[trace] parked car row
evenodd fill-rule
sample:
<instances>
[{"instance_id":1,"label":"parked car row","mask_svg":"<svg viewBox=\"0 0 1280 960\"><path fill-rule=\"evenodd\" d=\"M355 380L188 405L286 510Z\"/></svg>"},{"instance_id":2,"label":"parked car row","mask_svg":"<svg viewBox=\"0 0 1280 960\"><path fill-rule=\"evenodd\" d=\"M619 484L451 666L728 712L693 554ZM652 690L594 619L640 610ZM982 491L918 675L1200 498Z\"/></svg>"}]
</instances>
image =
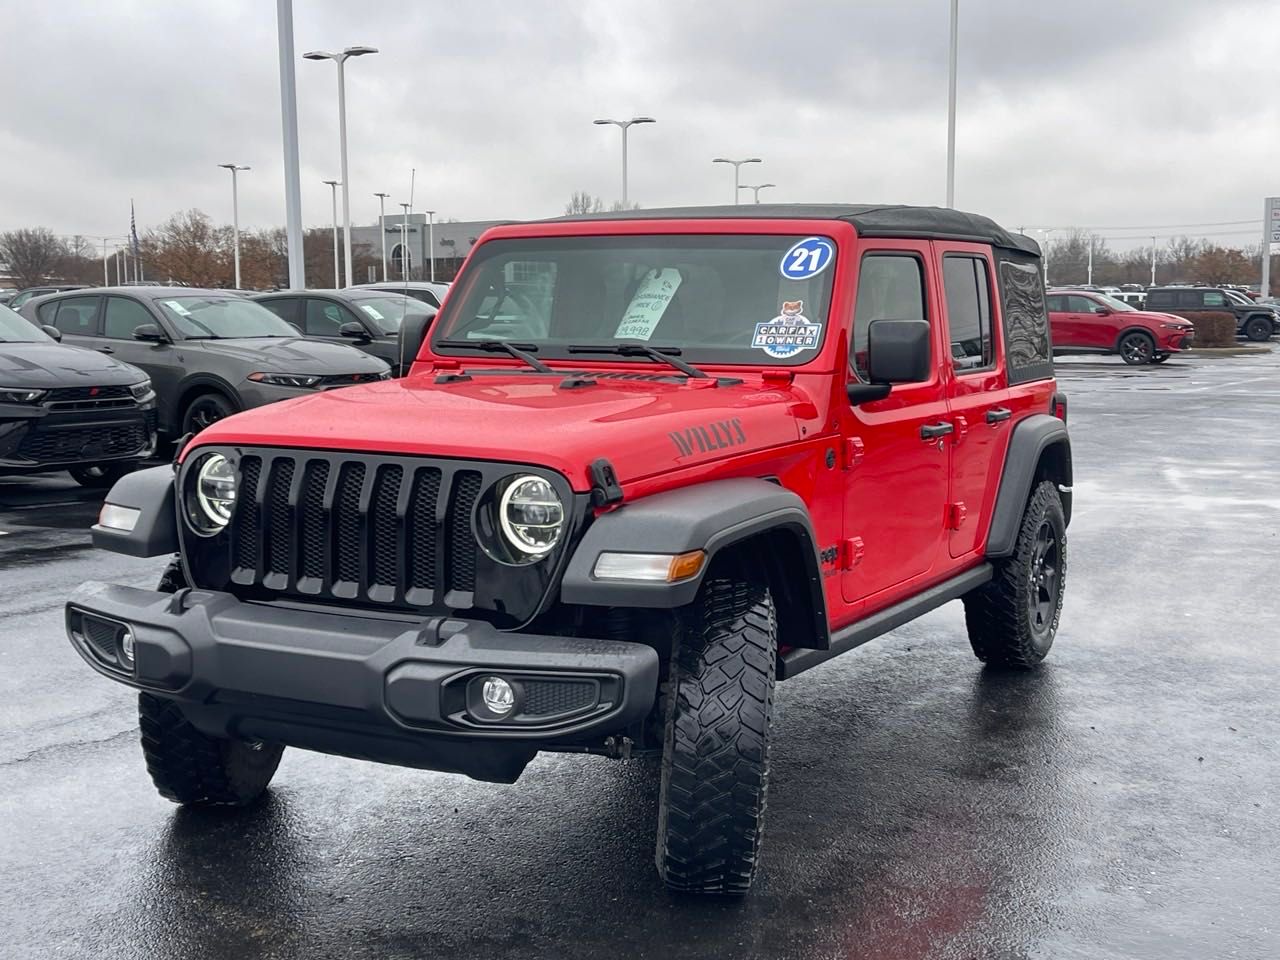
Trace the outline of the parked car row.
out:
<instances>
[{"instance_id":1,"label":"parked car row","mask_svg":"<svg viewBox=\"0 0 1280 960\"><path fill-rule=\"evenodd\" d=\"M72 290L27 300L18 314L2 306L3 335L0 339L0 473L69 469L82 484L105 485L153 452L157 441L196 432L234 412L301 395L391 377L391 367L378 353L398 356L400 323L407 317L419 341L435 310L415 300L380 292L350 295L368 307L352 313L361 326L334 337L308 337L273 311L229 290L129 286ZM332 316L333 299L317 297ZM341 313L338 326L354 322Z\"/></svg>"}]
</instances>

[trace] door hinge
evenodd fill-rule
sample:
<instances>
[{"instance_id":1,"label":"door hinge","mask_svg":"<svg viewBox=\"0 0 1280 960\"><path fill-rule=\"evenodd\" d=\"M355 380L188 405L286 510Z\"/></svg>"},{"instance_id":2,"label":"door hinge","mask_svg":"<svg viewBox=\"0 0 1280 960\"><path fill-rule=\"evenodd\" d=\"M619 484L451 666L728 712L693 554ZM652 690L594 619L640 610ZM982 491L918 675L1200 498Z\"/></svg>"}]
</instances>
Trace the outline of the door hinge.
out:
<instances>
[{"instance_id":1,"label":"door hinge","mask_svg":"<svg viewBox=\"0 0 1280 960\"><path fill-rule=\"evenodd\" d=\"M847 437L843 449L843 458L842 469L846 470L854 468L863 460L865 453L865 446L860 437Z\"/></svg>"},{"instance_id":2,"label":"door hinge","mask_svg":"<svg viewBox=\"0 0 1280 960\"><path fill-rule=\"evenodd\" d=\"M853 537L843 541L842 548L841 567L846 570L850 570L859 565L863 560L865 551L863 539L859 537Z\"/></svg>"},{"instance_id":3,"label":"door hinge","mask_svg":"<svg viewBox=\"0 0 1280 960\"><path fill-rule=\"evenodd\" d=\"M947 514L947 528L954 531L960 529L964 522L967 516L967 510L964 502L956 502L948 505Z\"/></svg>"}]
</instances>

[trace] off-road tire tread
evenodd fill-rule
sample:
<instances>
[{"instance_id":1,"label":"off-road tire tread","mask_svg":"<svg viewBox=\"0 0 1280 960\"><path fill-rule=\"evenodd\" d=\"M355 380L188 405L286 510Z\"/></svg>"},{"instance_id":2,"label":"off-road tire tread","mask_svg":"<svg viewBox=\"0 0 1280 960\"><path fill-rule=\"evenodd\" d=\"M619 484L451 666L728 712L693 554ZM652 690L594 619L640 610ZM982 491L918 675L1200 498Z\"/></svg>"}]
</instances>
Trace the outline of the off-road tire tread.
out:
<instances>
[{"instance_id":1,"label":"off-road tire tread","mask_svg":"<svg viewBox=\"0 0 1280 960\"><path fill-rule=\"evenodd\" d=\"M978 659L993 666L1030 670L1042 662L1048 650L1038 651L1032 642L1027 600L1029 566L1037 532L1047 513L1056 510L1059 517L1059 588L1051 635L1056 634L1065 591L1068 560L1061 498L1055 482L1043 481L1037 485L1027 504L1013 554L1009 557L995 562L993 580L964 596L965 619L971 646Z\"/></svg>"},{"instance_id":2,"label":"off-road tire tread","mask_svg":"<svg viewBox=\"0 0 1280 960\"><path fill-rule=\"evenodd\" d=\"M671 666L673 696L668 698L655 863L669 890L742 896L749 889L757 867L767 796L769 741L776 667L776 611L767 587L720 578L703 584Z\"/></svg>"}]
</instances>

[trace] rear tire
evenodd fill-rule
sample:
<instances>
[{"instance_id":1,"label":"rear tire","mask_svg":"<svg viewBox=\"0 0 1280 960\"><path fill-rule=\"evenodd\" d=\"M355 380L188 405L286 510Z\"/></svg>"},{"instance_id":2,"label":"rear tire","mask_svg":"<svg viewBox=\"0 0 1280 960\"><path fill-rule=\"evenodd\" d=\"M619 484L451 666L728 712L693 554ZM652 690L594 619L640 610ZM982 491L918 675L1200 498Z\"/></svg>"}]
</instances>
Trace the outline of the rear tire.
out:
<instances>
[{"instance_id":1,"label":"rear tire","mask_svg":"<svg viewBox=\"0 0 1280 960\"><path fill-rule=\"evenodd\" d=\"M186 806L246 806L261 797L276 772L284 746L209 737L190 724L174 701L140 692L138 704L142 747L148 771L158 792L167 799Z\"/></svg>"},{"instance_id":2,"label":"rear tire","mask_svg":"<svg viewBox=\"0 0 1280 960\"><path fill-rule=\"evenodd\" d=\"M93 489L103 489L111 487L120 478L136 469L137 464L132 462L124 464L113 463L109 464L75 467L69 468L68 472L75 481L82 486Z\"/></svg>"},{"instance_id":3,"label":"rear tire","mask_svg":"<svg viewBox=\"0 0 1280 960\"><path fill-rule=\"evenodd\" d=\"M670 665L655 864L669 890L741 896L748 891L757 868L767 793L769 741L776 663L776 615L773 600L766 586L719 578L703 584Z\"/></svg>"},{"instance_id":4,"label":"rear tire","mask_svg":"<svg viewBox=\"0 0 1280 960\"><path fill-rule=\"evenodd\" d=\"M1037 485L1026 507L1012 557L996 561L993 580L963 597L969 638L976 657L992 666L1027 669L1040 665L1053 644L1063 601L1067 563L1065 517L1059 492L1054 482L1044 481Z\"/></svg>"},{"instance_id":5,"label":"rear tire","mask_svg":"<svg viewBox=\"0 0 1280 960\"><path fill-rule=\"evenodd\" d=\"M1118 351L1125 363L1131 365L1143 365L1151 362L1156 350L1154 339L1148 334L1140 331L1132 331L1123 335L1118 344Z\"/></svg>"},{"instance_id":6,"label":"rear tire","mask_svg":"<svg viewBox=\"0 0 1280 960\"><path fill-rule=\"evenodd\" d=\"M1267 317L1256 316L1249 319L1245 325L1244 332L1247 339L1254 342L1264 342L1270 339L1273 333L1272 323Z\"/></svg>"}]
</instances>

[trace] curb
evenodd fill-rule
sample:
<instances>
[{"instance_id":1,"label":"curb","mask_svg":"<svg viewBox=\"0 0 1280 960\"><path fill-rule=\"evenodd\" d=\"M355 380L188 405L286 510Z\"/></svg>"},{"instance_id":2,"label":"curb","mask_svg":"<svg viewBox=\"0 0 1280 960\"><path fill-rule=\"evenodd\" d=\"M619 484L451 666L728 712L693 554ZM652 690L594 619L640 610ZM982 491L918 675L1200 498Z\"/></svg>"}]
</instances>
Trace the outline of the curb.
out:
<instances>
[{"instance_id":1,"label":"curb","mask_svg":"<svg viewBox=\"0 0 1280 960\"><path fill-rule=\"evenodd\" d=\"M1269 354L1273 352L1270 345L1239 345L1231 347L1214 348L1206 347L1195 347L1185 351L1181 351L1177 356L1227 357Z\"/></svg>"}]
</instances>

